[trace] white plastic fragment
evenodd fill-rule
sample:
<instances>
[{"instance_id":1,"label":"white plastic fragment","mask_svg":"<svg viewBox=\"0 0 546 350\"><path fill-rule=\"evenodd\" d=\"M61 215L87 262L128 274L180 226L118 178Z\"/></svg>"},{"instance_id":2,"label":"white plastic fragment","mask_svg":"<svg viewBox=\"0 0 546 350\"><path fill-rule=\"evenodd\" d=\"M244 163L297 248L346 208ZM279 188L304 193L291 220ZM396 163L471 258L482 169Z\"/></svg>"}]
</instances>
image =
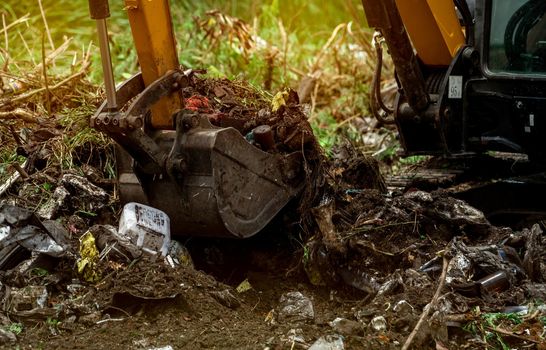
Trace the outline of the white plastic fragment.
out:
<instances>
[{"instance_id":1,"label":"white plastic fragment","mask_svg":"<svg viewBox=\"0 0 546 350\"><path fill-rule=\"evenodd\" d=\"M414 309L414 307L409 303L405 300L400 300L394 305L393 310L393 311L398 313L405 314L411 313Z\"/></svg>"},{"instance_id":2,"label":"white plastic fragment","mask_svg":"<svg viewBox=\"0 0 546 350\"><path fill-rule=\"evenodd\" d=\"M47 290L45 286L28 286L19 289L17 288L12 288L9 295L9 303L7 304L10 312L14 312L45 308L47 306L48 294Z\"/></svg>"},{"instance_id":3,"label":"white plastic fragment","mask_svg":"<svg viewBox=\"0 0 546 350\"><path fill-rule=\"evenodd\" d=\"M345 350L343 339L343 337L339 335L328 335L318 339L308 350Z\"/></svg>"},{"instance_id":4,"label":"white plastic fragment","mask_svg":"<svg viewBox=\"0 0 546 350\"><path fill-rule=\"evenodd\" d=\"M387 328L387 324L386 319L382 316L375 316L370 323L371 328L378 332L385 331Z\"/></svg>"},{"instance_id":5,"label":"white plastic fragment","mask_svg":"<svg viewBox=\"0 0 546 350\"><path fill-rule=\"evenodd\" d=\"M303 345L307 343L303 334L303 330L300 328L296 328L298 329L290 329L286 337L286 342L292 344L301 344ZM309 345L305 346L307 348L308 346Z\"/></svg>"},{"instance_id":6,"label":"white plastic fragment","mask_svg":"<svg viewBox=\"0 0 546 350\"><path fill-rule=\"evenodd\" d=\"M132 202L125 205L120 218L118 234L122 239L126 238L134 245L153 256L161 255L166 256L169 250L170 244L170 220L166 213L162 211L152 207Z\"/></svg>"}]
</instances>

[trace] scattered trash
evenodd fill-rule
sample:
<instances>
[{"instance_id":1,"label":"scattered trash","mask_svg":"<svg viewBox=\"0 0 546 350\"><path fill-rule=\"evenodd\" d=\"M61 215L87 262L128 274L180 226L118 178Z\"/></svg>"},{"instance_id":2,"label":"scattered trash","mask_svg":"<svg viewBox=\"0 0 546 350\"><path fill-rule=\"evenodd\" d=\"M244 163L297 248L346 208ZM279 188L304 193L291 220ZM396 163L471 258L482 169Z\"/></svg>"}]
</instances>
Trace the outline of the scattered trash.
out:
<instances>
[{"instance_id":1,"label":"scattered trash","mask_svg":"<svg viewBox=\"0 0 546 350\"><path fill-rule=\"evenodd\" d=\"M37 212L38 216L44 219L52 219L56 217L62 207L66 205L66 201L70 194L63 186L58 186L55 190L50 198L42 205L40 207Z\"/></svg>"},{"instance_id":2,"label":"scattered trash","mask_svg":"<svg viewBox=\"0 0 546 350\"><path fill-rule=\"evenodd\" d=\"M402 277L398 271L389 276L389 277L379 288L377 292L377 296L388 295L393 293L398 289L403 286L403 281Z\"/></svg>"},{"instance_id":3,"label":"scattered trash","mask_svg":"<svg viewBox=\"0 0 546 350\"><path fill-rule=\"evenodd\" d=\"M77 262L77 267L78 273L82 276L85 281L90 282L95 282L99 281L101 277L101 272L97 269L97 265L99 258L99 253L95 244L95 239L91 232L87 231L80 239L80 258Z\"/></svg>"},{"instance_id":4,"label":"scattered trash","mask_svg":"<svg viewBox=\"0 0 546 350\"><path fill-rule=\"evenodd\" d=\"M289 292L281 295L280 302L278 308L278 317L280 321L284 322L291 321L291 322L298 321L304 321L313 320L315 316L314 313L313 305L310 299L306 297L300 292Z\"/></svg>"},{"instance_id":5,"label":"scattered trash","mask_svg":"<svg viewBox=\"0 0 546 350\"><path fill-rule=\"evenodd\" d=\"M376 278L363 271L356 270L343 269L339 269L339 274L344 282L349 285L353 287L368 293L375 296L381 287Z\"/></svg>"},{"instance_id":6,"label":"scattered trash","mask_svg":"<svg viewBox=\"0 0 546 350\"><path fill-rule=\"evenodd\" d=\"M472 270L472 266L470 261L463 253L459 252L453 257L449 263L447 273L446 279L446 283L449 285L456 283L462 284L467 282L471 275ZM436 259L435 257L434 261L440 263L442 259ZM441 266L437 265L439 270L441 270Z\"/></svg>"},{"instance_id":7,"label":"scattered trash","mask_svg":"<svg viewBox=\"0 0 546 350\"><path fill-rule=\"evenodd\" d=\"M6 296L3 310L16 319L21 321L30 322L39 322L50 317L56 317L62 309L56 308L48 307L49 294L45 286L27 286L23 288L10 288Z\"/></svg>"},{"instance_id":8,"label":"scattered trash","mask_svg":"<svg viewBox=\"0 0 546 350\"><path fill-rule=\"evenodd\" d=\"M327 335L320 338L316 341L312 345L309 350L345 350L344 344L343 337L339 335Z\"/></svg>"},{"instance_id":9,"label":"scattered trash","mask_svg":"<svg viewBox=\"0 0 546 350\"><path fill-rule=\"evenodd\" d=\"M168 216L163 211L144 205L136 203L129 203L125 205L120 218L118 234L124 241L126 237L129 242L143 251L152 257L162 256L166 256L169 250L170 244L170 221Z\"/></svg>"},{"instance_id":10,"label":"scattered trash","mask_svg":"<svg viewBox=\"0 0 546 350\"><path fill-rule=\"evenodd\" d=\"M103 189L90 182L87 178L69 173L62 176L60 183L71 195L69 198L70 202L72 208L90 213L94 213L108 205L109 199L109 194Z\"/></svg>"},{"instance_id":11,"label":"scattered trash","mask_svg":"<svg viewBox=\"0 0 546 350\"><path fill-rule=\"evenodd\" d=\"M29 225L17 230L9 230L7 229L3 231L3 239L0 240L0 247L3 248L15 243L33 252L47 254L56 257L63 257L66 253L65 249L56 242L42 229L33 225Z\"/></svg>"},{"instance_id":12,"label":"scattered trash","mask_svg":"<svg viewBox=\"0 0 546 350\"><path fill-rule=\"evenodd\" d=\"M414 311L414 307L408 302L405 300L400 300L394 305L393 310L394 312L399 313L404 315L409 314L413 311Z\"/></svg>"},{"instance_id":13,"label":"scattered trash","mask_svg":"<svg viewBox=\"0 0 546 350\"><path fill-rule=\"evenodd\" d=\"M290 349L308 349L309 347L303 334L303 330L300 328L296 328L298 329L290 329L286 335L285 337L281 337L281 341L287 345Z\"/></svg>"},{"instance_id":14,"label":"scattered trash","mask_svg":"<svg viewBox=\"0 0 546 350\"><path fill-rule=\"evenodd\" d=\"M87 230L91 232L95 238L95 242L97 247L100 252L100 261L105 259L130 263L134 257L138 257L142 254L141 250L130 242L127 237L122 237L117 234L117 229L111 225L94 225Z\"/></svg>"},{"instance_id":15,"label":"scattered trash","mask_svg":"<svg viewBox=\"0 0 546 350\"><path fill-rule=\"evenodd\" d=\"M167 345L167 346L153 348L149 348L146 350L174 350L174 349L171 345Z\"/></svg>"},{"instance_id":16,"label":"scattered trash","mask_svg":"<svg viewBox=\"0 0 546 350\"><path fill-rule=\"evenodd\" d=\"M237 286L236 291L239 293L243 293L252 289L252 287L248 279L245 279Z\"/></svg>"},{"instance_id":17,"label":"scattered trash","mask_svg":"<svg viewBox=\"0 0 546 350\"><path fill-rule=\"evenodd\" d=\"M58 240L62 243L66 243L66 238L58 234L53 225L50 226L55 232L50 233L43 223L31 212L25 209L14 206L6 205L0 206L0 250L16 243L20 246L37 253L43 253L55 257L62 257L67 253L65 247L61 246L54 238Z\"/></svg>"},{"instance_id":18,"label":"scattered trash","mask_svg":"<svg viewBox=\"0 0 546 350\"><path fill-rule=\"evenodd\" d=\"M8 304L11 312L16 313L19 311L26 311L41 308L45 308L47 304L48 297L48 293L46 287L42 286L26 286L25 288L19 289L12 288L9 294L10 300Z\"/></svg>"},{"instance_id":19,"label":"scattered trash","mask_svg":"<svg viewBox=\"0 0 546 350\"><path fill-rule=\"evenodd\" d=\"M384 316L377 316L373 318L370 323L370 327L375 331L378 332L382 332L386 330L387 328L387 322Z\"/></svg>"},{"instance_id":20,"label":"scattered trash","mask_svg":"<svg viewBox=\"0 0 546 350\"><path fill-rule=\"evenodd\" d=\"M188 268L194 268L193 261L189 252L187 248L177 241L175 240L171 240L168 251L167 255L165 259L169 265L173 268L176 266L182 266Z\"/></svg>"},{"instance_id":21,"label":"scattered trash","mask_svg":"<svg viewBox=\"0 0 546 350\"><path fill-rule=\"evenodd\" d=\"M482 295L486 293L496 293L501 292L509 288L510 284L507 274L503 271L500 271L489 275L477 281Z\"/></svg>"}]
</instances>

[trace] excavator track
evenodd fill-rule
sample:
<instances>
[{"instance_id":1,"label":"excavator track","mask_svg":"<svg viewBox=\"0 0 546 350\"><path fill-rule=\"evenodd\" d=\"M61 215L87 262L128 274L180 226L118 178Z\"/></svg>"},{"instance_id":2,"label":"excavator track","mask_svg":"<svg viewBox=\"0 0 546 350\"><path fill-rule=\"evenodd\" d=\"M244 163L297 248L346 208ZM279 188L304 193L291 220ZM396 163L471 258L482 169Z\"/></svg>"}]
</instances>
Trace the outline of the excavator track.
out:
<instances>
[{"instance_id":1,"label":"excavator track","mask_svg":"<svg viewBox=\"0 0 546 350\"><path fill-rule=\"evenodd\" d=\"M525 156L514 154L492 154L463 159L434 159L421 166L415 166L402 174L389 176L386 180L387 186L392 193L401 193L414 190L422 190L426 191L443 190L455 197L464 200L473 206L483 211L490 221L500 225L511 225L532 218L537 219L546 218L546 208L543 203L546 196L546 169L535 163L530 163Z\"/></svg>"}]
</instances>

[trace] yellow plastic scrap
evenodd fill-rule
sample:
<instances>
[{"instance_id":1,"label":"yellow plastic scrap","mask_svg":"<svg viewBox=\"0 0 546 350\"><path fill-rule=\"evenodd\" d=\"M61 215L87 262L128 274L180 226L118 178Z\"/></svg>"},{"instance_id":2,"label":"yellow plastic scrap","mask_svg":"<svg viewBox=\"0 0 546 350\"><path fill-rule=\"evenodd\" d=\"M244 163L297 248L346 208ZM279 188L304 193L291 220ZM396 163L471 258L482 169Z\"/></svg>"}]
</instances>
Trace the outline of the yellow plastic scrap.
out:
<instances>
[{"instance_id":1,"label":"yellow plastic scrap","mask_svg":"<svg viewBox=\"0 0 546 350\"><path fill-rule=\"evenodd\" d=\"M289 96L289 92L286 90L278 92L273 98L272 101L272 112L275 112L281 108L281 107L286 105L286 100Z\"/></svg>"},{"instance_id":2,"label":"yellow plastic scrap","mask_svg":"<svg viewBox=\"0 0 546 350\"><path fill-rule=\"evenodd\" d=\"M99 252L95 244L95 239L91 232L88 231L80 237L80 258L77 262L78 273L82 276L85 281L90 282L98 282L101 278L100 271L97 270L97 265L99 258Z\"/></svg>"},{"instance_id":3,"label":"yellow plastic scrap","mask_svg":"<svg viewBox=\"0 0 546 350\"><path fill-rule=\"evenodd\" d=\"M245 279L244 281L240 283L236 290L239 293L243 293L253 288L248 280L249 279Z\"/></svg>"}]
</instances>

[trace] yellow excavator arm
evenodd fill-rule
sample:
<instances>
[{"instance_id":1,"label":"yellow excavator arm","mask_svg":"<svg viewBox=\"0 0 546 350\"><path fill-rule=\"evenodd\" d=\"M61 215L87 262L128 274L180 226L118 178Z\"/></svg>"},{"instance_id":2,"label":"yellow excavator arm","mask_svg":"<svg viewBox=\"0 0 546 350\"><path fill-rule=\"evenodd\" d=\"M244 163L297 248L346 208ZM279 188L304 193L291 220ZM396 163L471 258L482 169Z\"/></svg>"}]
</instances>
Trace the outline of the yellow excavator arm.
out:
<instances>
[{"instance_id":1,"label":"yellow excavator arm","mask_svg":"<svg viewBox=\"0 0 546 350\"><path fill-rule=\"evenodd\" d=\"M457 16L455 7L452 1L440 0L397 0L396 3L404 24L418 56L425 65L430 66L446 66L450 64L460 48L465 44L465 37Z\"/></svg>"},{"instance_id":2,"label":"yellow excavator arm","mask_svg":"<svg viewBox=\"0 0 546 350\"><path fill-rule=\"evenodd\" d=\"M168 0L125 0L125 7L130 24L133 38L145 86L149 85L163 76L169 71L178 69L179 65ZM179 94L173 94L164 98L152 107L151 127L159 129L172 129L174 125L171 117L183 104Z\"/></svg>"}]
</instances>

